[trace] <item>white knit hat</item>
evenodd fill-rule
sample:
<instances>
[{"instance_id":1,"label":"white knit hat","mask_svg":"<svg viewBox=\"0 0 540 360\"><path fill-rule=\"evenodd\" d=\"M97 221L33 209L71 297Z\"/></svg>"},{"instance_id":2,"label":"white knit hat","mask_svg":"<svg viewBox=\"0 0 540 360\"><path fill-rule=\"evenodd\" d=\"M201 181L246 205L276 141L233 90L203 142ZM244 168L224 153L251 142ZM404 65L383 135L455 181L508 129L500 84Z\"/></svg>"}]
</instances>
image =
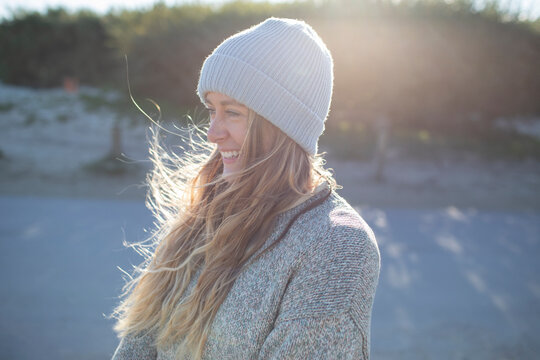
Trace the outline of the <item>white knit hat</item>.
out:
<instances>
[{"instance_id":1,"label":"white knit hat","mask_svg":"<svg viewBox=\"0 0 540 360\"><path fill-rule=\"evenodd\" d=\"M204 104L207 92L218 92L231 97L255 111L278 127L311 154L317 154L317 142L324 129L324 123L329 111L333 85L333 61L330 53L323 41L309 25L302 21L289 19L269 18L263 22L230 37L221 43L204 62L200 75L197 92Z\"/></svg>"}]
</instances>

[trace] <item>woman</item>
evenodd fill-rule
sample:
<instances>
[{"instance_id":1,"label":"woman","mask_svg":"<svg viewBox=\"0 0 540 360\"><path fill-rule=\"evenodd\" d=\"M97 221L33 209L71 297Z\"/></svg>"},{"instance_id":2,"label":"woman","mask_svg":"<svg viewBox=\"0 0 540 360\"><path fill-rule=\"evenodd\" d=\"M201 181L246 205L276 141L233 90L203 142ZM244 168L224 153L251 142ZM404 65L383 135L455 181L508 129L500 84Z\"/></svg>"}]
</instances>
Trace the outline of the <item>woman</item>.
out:
<instances>
[{"instance_id":1,"label":"woman","mask_svg":"<svg viewBox=\"0 0 540 360\"><path fill-rule=\"evenodd\" d=\"M271 18L225 40L203 63L197 92L209 111L210 125L207 135L214 148L208 157L194 152L187 162L166 157L158 145L153 152L155 168L150 178L153 195L151 203L160 225L154 237L156 244L149 253L149 259L127 286L124 299L116 310L118 321L115 327L122 339L112 359L369 359L371 309L379 274L380 256L373 232L360 216L334 191L337 186L317 155L317 143L329 110L333 79L333 62L327 47L310 26L298 20Z\"/></svg>"}]
</instances>

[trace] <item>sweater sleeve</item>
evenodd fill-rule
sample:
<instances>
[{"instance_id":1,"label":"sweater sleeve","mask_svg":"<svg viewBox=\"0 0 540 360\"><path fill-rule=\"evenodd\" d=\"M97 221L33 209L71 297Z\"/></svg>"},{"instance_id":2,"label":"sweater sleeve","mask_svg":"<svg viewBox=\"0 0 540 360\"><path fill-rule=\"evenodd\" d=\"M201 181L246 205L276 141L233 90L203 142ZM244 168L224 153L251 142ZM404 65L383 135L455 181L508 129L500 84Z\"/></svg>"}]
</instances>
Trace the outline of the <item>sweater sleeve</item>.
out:
<instances>
[{"instance_id":1,"label":"sweater sleeve","mask_svg":"<svg viewBox=\"0 0 540 360\"><path fill-rule=\"evenodd\" d=\"M369 359L371 314L380 268L380 254L373 232L358 214L348 211L331 214L332 225L328 233L321 236L300 258L295 272L290 279L282 299L279 312L274 324L274 328L265 340L260 355L262 359L316 359L339 358Z\"/></svg>"},{"instance_id":2,"label":"sweater sleeve","mask_svg":"<svg viewBox=\"0 0 540 360\"><path fill-rule=\"evenodd\" d=\"M157 357L157 350L153 342L153 338L147 334L143 336L127 336L121 339L120 342L113 355L112 360L155 360Z\"/></svg>"}]
</instances>

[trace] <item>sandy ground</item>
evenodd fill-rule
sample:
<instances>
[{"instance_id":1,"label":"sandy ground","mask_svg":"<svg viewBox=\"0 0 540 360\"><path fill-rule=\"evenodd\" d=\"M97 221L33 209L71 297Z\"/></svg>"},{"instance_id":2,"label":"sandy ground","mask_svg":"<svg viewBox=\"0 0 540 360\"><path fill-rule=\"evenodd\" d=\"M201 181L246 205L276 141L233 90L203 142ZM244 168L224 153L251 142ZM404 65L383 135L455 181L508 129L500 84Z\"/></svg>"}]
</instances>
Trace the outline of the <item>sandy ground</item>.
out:
<instances>
[{"instance_id":1,"label":"sandy ground","mask_svg":"<svg viewBox=\"0 0 540 360\"><path fill-rule=\"evenodd\" d=\"M540 162L536 161L509 162L505 161L488 163L481 160L457 161L444 164L406 159L388 163L385 169L385 180L381 183L374 180L375 164L369 163L329 159L328 166L334 169L336 179L343 188L339 192L353 204L359 206L413 208L437 208L447 206L497 210L540 211ZM97 175L80 170L72 170L60 172L42 172L35 168L30 161L26 163L16 159L16 163L0 160L0 194L9 195L20 195L105 198L123 200L144 198L146 190L144 183L146 165L126 175L116 176Z\"/></svg>"},{"instance_id":2,"label":"sandy ground","mask_svg":"<svg viewBox=\"0 0 540 360\"><path fill-rule=\"evenodd\" d=\"M499 210L536 211L540 209L540 162L531 160L517 162L503 161L487 162L470 155L442 162L419 161L412 159L394 159L388 162L385 168L385 180L381 183L374 181L375 164L369 163L334 161L330 160L328 164L335 169L337 179L343 187L342 194L356 204L378 207L421 208L438 208L448 206L489 210Z\"/></svg>"},{"instance_id":3,"label":"sandy ground","mask_svg":"<svg viewBox=\"0 0 540 360\"><path fill-rule=\"evenodd\" d=\"M149 168L147 160L147 128L142 121L119 117L105 107L90 108L83 98L101 98L112 102L118 94L90 88L81 88L78 94L69 94L60 89L37 90L8 86L0 84L0 150L3 155L0 159L0 194L106 198L113 199L142 199L146 191L141 185ZM374 181L375 162L344 161L333 157L331 149L321 149L327 151L328 166L334 169L337 180L344 187L341 191L354 205L411 208L425 208L447 206L466 208L513 210L540 210L540 161L531 159L517 162L505 161L485 161L472 155L447 154L442 161L423 161L403 157L394 149L390 148L384 172L384 182ZM128 173L122 176L105 176L84 171L84 166L106 155L111 145L111 128L115 122L119 124L122 135L122 147L126 156L134 161ZM180 140L169 135L168 142L173 145ZM529 125L534 135L538 129ZM521 130L525 123L520 122Z\"/></svg>"},{"instance_id":4,"label":"sandy ground","mask_svg":"<svg viewBox=\"0 0 540 360\"><path fill-rule=\"evenodd\" d=\"M409 159L394 159L387 161L382 182L375 181L375 164L369 162L343 161L329 157L327 165L333 169L338 182L343 188L339 192L353 204L359 206L411 208L438 208L446 206L494 210L540 211L540 162L532 160L516 162L504 161L488 162L472 157L444 162L434 162ZM36 160L27 155L0 161L0 194L92 198L103 198L123 200L143 199L146 191L144 184L145 174L149 169L149 164L144 161L146 154L133 158L141 161L133 164L133 170L124 175L112 176L91 173L81 169L84 163L74 164L70 169L54 170L54 165L64 161L61 155L56 158L49 155L46 159ZM103 155L96 149L92 149L96 160ZM140 140L143 144L140 153L145 153L144 140ZM51 162L51 168L44 168ZM36 167L36 161L41 163Z\"/></svg>"}]
</instances>

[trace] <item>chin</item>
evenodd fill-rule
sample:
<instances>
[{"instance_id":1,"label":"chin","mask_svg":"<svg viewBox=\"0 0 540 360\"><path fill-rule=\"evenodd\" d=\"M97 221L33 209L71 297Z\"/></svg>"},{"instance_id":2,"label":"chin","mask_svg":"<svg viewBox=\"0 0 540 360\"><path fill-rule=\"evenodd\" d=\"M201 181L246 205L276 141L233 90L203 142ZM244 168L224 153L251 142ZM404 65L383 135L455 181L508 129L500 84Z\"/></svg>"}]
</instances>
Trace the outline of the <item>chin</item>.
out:
<instances>
[{"instance_id":1,"label":"chin","mask_svg":"<svg viewBox=\"0 0 540 360\"><path fill-rule=\"evenodd\" d=\"M224 169L222 173L223 178L228 179L230 179L236 175L239 171L238 169Z\"/></svg>"}]
</instances>

